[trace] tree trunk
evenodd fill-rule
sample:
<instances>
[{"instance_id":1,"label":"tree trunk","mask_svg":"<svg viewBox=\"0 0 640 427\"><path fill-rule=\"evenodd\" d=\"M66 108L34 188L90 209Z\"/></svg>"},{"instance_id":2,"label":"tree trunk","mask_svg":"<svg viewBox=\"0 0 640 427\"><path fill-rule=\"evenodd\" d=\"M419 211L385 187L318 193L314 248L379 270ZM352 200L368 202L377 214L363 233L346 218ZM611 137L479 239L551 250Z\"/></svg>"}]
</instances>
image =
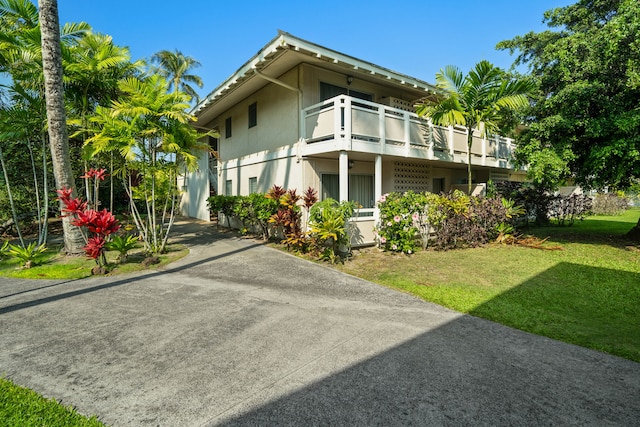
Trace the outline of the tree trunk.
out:
<instances>
[{"instance_id":1,"label":"tree trunk","mask_svg":"<svg viewBox=\"0 0 640 427\"><path fill-rule=\"evenodd\" d=\"M61 52L57 0L38 0L41 31L42 57L48 130L54 175L57 188L75 188L70 159L63 89ZM79 228L71 224L71 218L63 217L64 250L68 254L82 254L84 243L81 232ZM64 206L60 202L60 210Z\"/></svg>"},{"instance_id":2,"label":"tree trunk","mask_svg":"<svg viewBox=\"0 0 640 427\"><path fill-rule=\"evenodd\" d=\"M640 220L639 218L638 222L626 235L629 239L640 244Z\"/></svg>"}]
</instances>

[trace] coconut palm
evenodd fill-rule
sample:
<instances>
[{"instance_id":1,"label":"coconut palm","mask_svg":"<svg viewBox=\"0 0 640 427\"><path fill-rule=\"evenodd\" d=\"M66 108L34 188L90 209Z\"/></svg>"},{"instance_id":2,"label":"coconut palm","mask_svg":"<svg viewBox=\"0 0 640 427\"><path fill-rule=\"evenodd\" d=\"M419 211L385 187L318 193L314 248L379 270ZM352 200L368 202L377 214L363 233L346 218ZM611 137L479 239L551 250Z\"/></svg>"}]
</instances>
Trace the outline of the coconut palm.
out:
<instances>
[{"instance_id":1,"label":"coconut palm","mask_svg":"<svg viewBox=\"0 0 640 427\"><path fill-rule=\"evenodd\" d=\"M65 108L62 72L62 62L57 0L39 0L39 19L41 32L42 62L45 87L45 92L48 132L55 180L57 188L75 188L69 153L69 149ZM71 224L70 216L64 216L63 221L63 235L65 251L70 254L79 254L83 252L84 241L79 228Z\"/></svg>"},{"instance_id":2,"label":"coconut palm","mask_svg":"<svg viewBox=\"0 0 640 427\"><path fill-rule=\"evenodd\" d=\"M199 96L196 91L190 84L194 84L201 88L204 86L202 80L199 76L189 73L192 69L201 66L200 62L189 56L186 56L181 52L177 50L173 51L163 50L158 52L151 57L151 61L158 64L158 71L169 83L169 89L174 92L181 91L189 95L197 102L199 101Z\"/></svg>"},{"instance_id":3,"label":"coconut palm","mask_svg":"<svg viewBox=\"0 0 640 427\"><path fill-rule=\"evenodd\" d=\"M448 66L436 74L436 83L438 88L442 90L442 96L436 101L428 102L418 106L417 114L431 118L434 124L443 126L460 125L467 129L468 193L472 192L471 151L474 129L479 130L482 138L489 134L495 134L506 131L503 124L510 121L514 112L529 105L529 95L534 87L532 81L512 78L499 68L487 61L480 61L465 77L456 66Z\"/></svg>"}]
</instances>

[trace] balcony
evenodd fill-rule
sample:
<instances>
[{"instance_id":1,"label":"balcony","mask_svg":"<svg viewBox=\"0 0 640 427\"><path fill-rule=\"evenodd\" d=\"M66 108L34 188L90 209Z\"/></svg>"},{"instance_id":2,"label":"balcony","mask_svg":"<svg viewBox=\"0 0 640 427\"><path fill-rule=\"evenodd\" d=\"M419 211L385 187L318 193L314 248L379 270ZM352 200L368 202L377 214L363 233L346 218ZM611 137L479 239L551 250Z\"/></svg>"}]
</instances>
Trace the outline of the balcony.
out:
<instances>
[{"instance_id":1,"label":"balcony","mask_svg":"<svg viewBox=\"0 0 640 427\"><path fill-rule=\"evenodd\" d=\"M467 163L467 132L465 128L435 126L430 121L412 112L342 95L311 106L303 110L303 134L305 139L301 155L308 156L323 153L341 151L357 152L429 160L460 163ZM511 139L498 136L482 139L476 131L471 149L471 164L510 169L514 145Z\"/></svg>"}]
</instances>

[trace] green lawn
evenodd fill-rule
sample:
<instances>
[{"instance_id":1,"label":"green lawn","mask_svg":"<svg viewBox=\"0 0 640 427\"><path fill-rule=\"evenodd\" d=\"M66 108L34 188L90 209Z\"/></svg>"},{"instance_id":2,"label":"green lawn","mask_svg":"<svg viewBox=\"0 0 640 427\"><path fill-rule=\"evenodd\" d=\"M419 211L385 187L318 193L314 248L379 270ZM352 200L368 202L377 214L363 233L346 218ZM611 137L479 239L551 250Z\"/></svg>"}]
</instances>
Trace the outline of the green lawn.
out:
<instances>
[{"instance_id":1,"label":"green lawn","mask_svg":"<svg viewBox=\"0 0 640 427\"><path fill-rule=\"evenodd\" d=\"M0 277L5 277L29 279L60 279L73 280L91 276L91 269L96 266L95 261L84 256L68 257L59 254L60 247L52 247L45 252L39 260L39 264L28 269L21 268L19 261L15 259L8 259L0 260ZM126 263L118 264L116 260L118 253L114 251L107 252L110 274L118 274L131 272L150 268L140 264L145 257L137 248L131 253ZM183 245L168 245L168 253L159 255L160 262L151 266L152 269L164 266L185 256L189 252Z\"/></svg>"},{"instance_id":2,"label":"green lawn","mask_svg":"<svg viewBox=\"0 0 640 427\"><path fill-rule=\"evenodd\" d=\"M95 416L89 418L79 414L72 407L65 407L53 399L47 399L28 389L16 385L4 378L0 378L0 427L40 427L44 426L53 427L105 427Z\"/></svg>"},{"instance_id":3,"label":"green lawn","mask_svg":"<svg viewBox=\"0 0 640 427\"><path fill-rule=\"evenodd\" d=\"M514 246L491 245L481 248L440 252L428 250L409 256L381 252L376 249L364 250L339 269L380 284L414 294L424 299L461 312L488 319L523 330L617 355L640 362L640 247L627 244L622 237L638 220L640 210L634 208L621 216L605 217L591 217L570 227L545 227L526 231L541 238L549 237L546 246L561 246L562 250L543 250Z\"/></svg>"}]
</instances>

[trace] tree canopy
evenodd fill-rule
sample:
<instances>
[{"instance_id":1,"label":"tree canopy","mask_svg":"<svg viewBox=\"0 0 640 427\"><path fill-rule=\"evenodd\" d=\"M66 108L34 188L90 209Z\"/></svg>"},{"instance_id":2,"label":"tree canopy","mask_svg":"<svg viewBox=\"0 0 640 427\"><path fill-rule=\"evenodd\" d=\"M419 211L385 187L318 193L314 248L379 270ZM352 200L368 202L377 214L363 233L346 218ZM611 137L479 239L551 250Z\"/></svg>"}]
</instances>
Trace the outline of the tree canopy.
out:
<instances>
[{"instance_id":1,"label":"tree canopy","mask_svg":"<svg viewBox=\"0 0 640 427\"><path fill-rule=\"evenodd\" d=\"M498 43L498 48L518 52L514 65L527 65L538 86L527 120L529 126L519 140L519 160L529 165L530 175L537 184L550 187L561 178L571 178L586 188L627 188L640 174L640 40L640 3L636 0L580 0L576 4L547 11L544 15L544 21L550 29L539 33L532 32Z\"/></svg>"}]
</instances>

